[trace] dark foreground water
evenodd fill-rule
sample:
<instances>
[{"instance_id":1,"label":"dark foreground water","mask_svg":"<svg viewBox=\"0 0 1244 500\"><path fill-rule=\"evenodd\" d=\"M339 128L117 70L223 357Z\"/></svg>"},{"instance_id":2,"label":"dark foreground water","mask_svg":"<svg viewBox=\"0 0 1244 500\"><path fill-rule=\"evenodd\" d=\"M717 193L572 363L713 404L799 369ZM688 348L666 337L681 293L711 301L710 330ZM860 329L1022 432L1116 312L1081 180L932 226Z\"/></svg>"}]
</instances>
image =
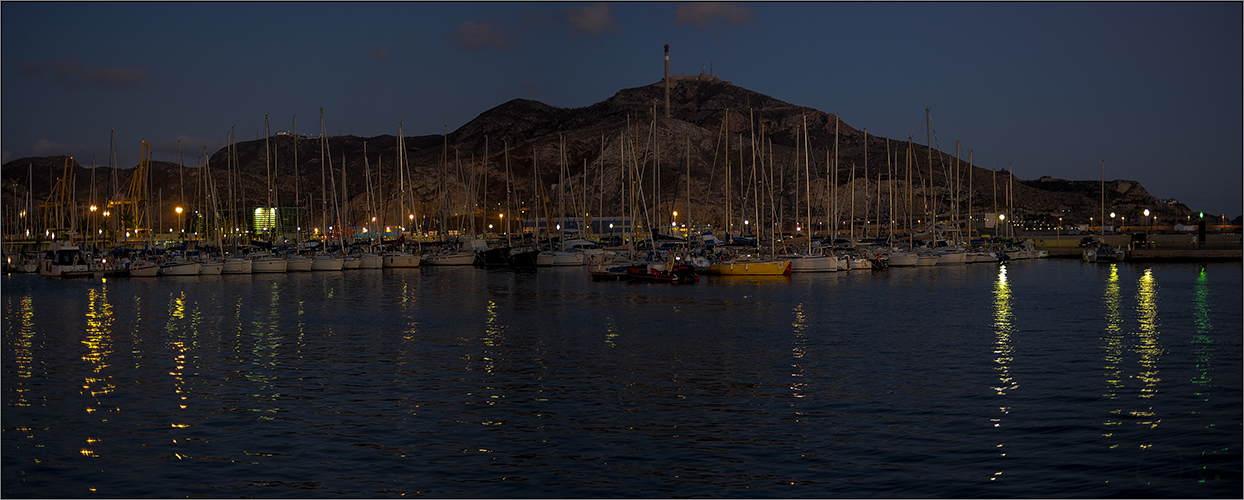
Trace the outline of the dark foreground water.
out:
<instances>
[{"instance_id":1,"label":"dark foreground water","mask_svg":"<svg viewBox=\"0 0 1244 500\"><path fill-rule=\"evenodd\" d=\"M1240 264L1094 265L1069 260L808 275L768 280L715 278L681 286L589 281L583 268L517 273L458 268L61 282L22 274L0 278L3 290L2 496L7 497L381 497L419 495L442 497L976 497L1239 497L1242 490L1242 269Z\"/></svg>"}]
</instances>

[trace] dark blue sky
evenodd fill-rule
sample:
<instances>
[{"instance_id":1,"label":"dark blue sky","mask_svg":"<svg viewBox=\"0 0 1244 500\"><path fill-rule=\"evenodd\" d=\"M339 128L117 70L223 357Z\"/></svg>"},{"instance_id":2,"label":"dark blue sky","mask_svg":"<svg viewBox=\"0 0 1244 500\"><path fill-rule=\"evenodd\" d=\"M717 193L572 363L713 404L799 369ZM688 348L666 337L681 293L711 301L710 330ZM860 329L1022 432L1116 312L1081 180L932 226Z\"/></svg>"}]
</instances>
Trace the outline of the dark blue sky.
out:
<instances>
[{"instance_id":1,"label":"dark blue sky","mask_svg":"<svg viewBox=\"0 0 1244 500\"><path fill-rule=\"evenodd\" d=\"M342 3L301 2L138 3L6 2L0 5L3 159L68 154L84 164L108 164L109 131L115 130L120 166L134 166L143 140L151 142L156 160L176 161L178 139L188 166L224 145L229 128L236 125L240 140L260 137L266 112L274 130L290 129L296 115L300 133L319 133L318 112L324 107L327 131L365 136L396 133L399 119L407 135L440 134L446 123L451 131L488 109L518 97L562 107L582 107L606 99L619 90L654 83L663 76L662 45L671 44L671 73L696 74L703 69L735 84L797 105L840 114L845 122L879 136L925 141L925 107L931 108L939 148L952 152L957 139L982 168L1012 168L1020 178L1097 179L1104 159L1107 179L1139 180L1154 196L1178 199L1196 210L1232 216L1242 213L1244 156L1243 5L1239 2L971 3Z\"/></svg>"}]
</instances>

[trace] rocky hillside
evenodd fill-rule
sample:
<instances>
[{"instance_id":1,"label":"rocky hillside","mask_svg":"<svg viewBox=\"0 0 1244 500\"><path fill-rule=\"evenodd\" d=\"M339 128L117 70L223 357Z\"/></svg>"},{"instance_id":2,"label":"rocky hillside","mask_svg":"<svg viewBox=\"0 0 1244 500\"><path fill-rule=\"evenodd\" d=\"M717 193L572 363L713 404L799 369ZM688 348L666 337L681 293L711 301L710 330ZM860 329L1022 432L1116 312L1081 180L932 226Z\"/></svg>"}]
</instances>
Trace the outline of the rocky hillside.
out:
<instances>
[{"instance_id":1,"label":"rocky hillside","mask_svg":"<svg viewBox=\"0 0 1244 500\"><path fill-rule=\"evenodd\" d=\"M1010 180L1007 173L968 166L966 160L901 139L868 136L826 112L790 104L705 75L672 78L670 119L664 116L664 82L623 90L592 106L565 110L522 98L503 103L445 135L407 137L402 140L408 175L399 176L399 138L395 134L367 138L276 135L216 151L205 166L153 162L152 199L168 214L176 204L208 207L206 192L213 192L220 208L268 206L305 207L316 221L327 205L323 192L340 192L344 168L349 221L360 226L372 216L391 225L413 211L425 229L438 229L443 211L451 228L466 224L474 212L477 225L495 221L498 213L537 207L574 214L586 211L607 216L621 215L635 186L652 223L668 224L669 213L690 206L692 223L724 225L728 201L735 224L744 217L794 226L795 207L804 214L805 192L810 192L813 219L829 220L836 211L842 221L854 210L857 220L877 218L879 187L882 210L888 214L892 192L896 218L924 218L934 210L942 220L951 216L957 199L961 218L971 210L976 216L1004 206L1009 188L1019 219L1083 223L1100 212L1100 181ZM64 164L64 157L14 159L2 166L5 207L24 205L28 186L33 185L35 205L45 201ZM1188 206L1159 202L1135 181L1117 180L1106 182L1107 209L1127 213L1155 207L1160 216L1187 216ZM102 204L134 172L103 167L95 170L94 200ZM77 203L84 206L91 200L90 169L74 164ZM836 177L832 167L836 143L838 159ZM212 189L203 182L210 171ZM805 186L805 169L812 182Z\"/></svg>"}]
</instances>

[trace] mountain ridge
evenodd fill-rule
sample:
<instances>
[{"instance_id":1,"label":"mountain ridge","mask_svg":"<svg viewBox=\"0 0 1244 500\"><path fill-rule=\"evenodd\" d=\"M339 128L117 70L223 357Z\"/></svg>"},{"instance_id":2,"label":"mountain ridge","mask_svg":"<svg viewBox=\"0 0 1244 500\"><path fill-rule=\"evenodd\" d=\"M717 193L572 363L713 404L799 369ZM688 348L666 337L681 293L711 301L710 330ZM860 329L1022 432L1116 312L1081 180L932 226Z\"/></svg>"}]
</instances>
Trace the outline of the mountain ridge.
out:
<instances>
[{"instance_id":1,"label":"mountain ridge","mask_svg":"<svg viewBox=\"0 0 1244 500\"><path fill-rule=\"evenodd\" d=\"M942 219L950 216L955 194L963 206L971 199L975 215L993 211L995 186L1004 194L1009 183L1020 219L1048 223L1062 217L1065 224L1085 223L1100 213L1100 181L1009 180L1006 172L967 166L966 161L923 145L868 135L825 112L785 102L706 75L671 77L671 118L664 117L665 81L621 90L599 102L579 108L560 108L530 99L512 99L486 110L447 134L403 137L412 185L405 197L399 185L397 134L364 138L351 135L328 136L322 161L319 136L276 134L260 139L235 143L237 166L231 197L224 170L233 163L229 146L207 158L221 206L266 206L273 195L281 206L303 206L316 215L326 204L322 194L341 182L341 167L345 164L352 224L361 225L372 215L394 222L412 201L425 229L437 229L439 211L446 210L450 218L474 211L481 222L505 209L505 160L509 156L511 205L548 205L567 196L578 201L586 191L590 210L608 216L620 214L623 166L642 172L641 189L653 214L665 214L687 205L687 167L690 163L692 222L720 227L726 220L724 199L729 188L736 224L741 204L754 213L757 188L750 177L774 179L758 191L774 204L762 220L782 219L782 227L793 226L795 206L803 214L804 192L811 191L813 217L824 221L833 216L832 193L837 192L839 220L847 219L854 190L856 218L876 218L878 181L883 195L882 209L888 211L890 189L894 189L897 218L906 219L908 192L913 198L910 209L913 218L926 218L926 198ZM59 176L65 156L16 159L2 165L5 199L25 198L29 166L34 165L35 206L47 198L53 177ZM152 161L152 182L162 211L171 211L171 203L194 204L204 168ZM1180 202L1156 199L1135 180L1114 180L1107 197L1107 209L1129 214L1148 208L1164 219L1184 218L1193 212ZM112 167L97 167L95 198L106 201L111 189ZM74 163L78 200L90 198L90 170ZM836 135L839 160L836 184L830 172ZM811 189L803 187L804 158L810 160ZM367 191L383 191L379 202L369 203ZM803 151L805 119L811 153ZM118 169L119 186L133 171ZM467 194L481 192L487 182L487 197ZM178 199L185 184L187 201ZM723 179L730 168L731 187ZM908 177L908 149L913 163ZM563 163L568 177L561 183ZM296 142L298 167L293 166ZM274 178L271 195L266 186Z\"/></svg>"}]
</instances>

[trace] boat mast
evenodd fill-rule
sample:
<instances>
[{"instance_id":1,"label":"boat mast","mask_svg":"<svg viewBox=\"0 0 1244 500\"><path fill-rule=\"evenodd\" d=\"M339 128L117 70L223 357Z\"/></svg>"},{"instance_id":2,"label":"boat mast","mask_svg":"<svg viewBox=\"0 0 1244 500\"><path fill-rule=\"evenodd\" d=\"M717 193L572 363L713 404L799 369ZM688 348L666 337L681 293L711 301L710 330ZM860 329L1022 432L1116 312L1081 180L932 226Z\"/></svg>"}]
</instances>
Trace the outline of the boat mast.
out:
<instances>
[{"instance_id":1,"label":"boat mast","mask_svg":"<svg viewBox=\"0 0 1244 500\"><path fill-rule=\"evenodd\" d=\"M733 229L734 223L734 205L730 199L730 108L725 108L725 117L722 128L722 133L725 138L725 239L726 243L730 243L730 229Z\"/></svg>"},{"instance_id":2,"label":"boat mast","mask_svg":"<svg viewBox=\"0 0 1244 500\"><path fill-rule=\"evenodd\" d=\"M486 224L489 208L487 201L488 162L490 158L489 153L489 148L488 137L486 134L485 139L485 154L483 158L482 173L482 199L481 203L483 208L484 224ZM472 211L472 223L474 224L475 217L474 216L475 211Z\"/></svg>"},{"instance_id":3,"label":"boat mast","mask_svg":"<svg viewBox=\"0 0 1244 500\"><path fill-rule=\"evenodd\" d=\"M811 254L811 245L813 230L811 223L810 175L810 144L808 136L806 113L803 117L804 125L805 178L805 203L807 210L805 222L805 229L808 240L808 253Z\"/></svg>"},{"instance_id":4,"label":"boat mast","mask_svg":"<svg viewBox=\"0 0 1244 500\"><path fill-rule=\"evenodd\" d=\"M833 235L835 240L839 232L840 223L839 221L838 190L837 186L838 182L839 158L839 137L840 115L835 113L835 133L834 150L833 173L833 179L832 183L833 195L834 228ZM831 238L831 244L833 243Z\"/></svg>"},{"instance_id":5,"label":"boat mast","mask_svg":"<svg viewBox=\"0 0 1244 500\"><path fill-rule=\"evenodd\" d=\"M687 161L686 167L687 183L687 205L685 217L684 219L688 228L687 236L688 244L690 243L691 232L694 228L690 215L691 215L691 206L692 202L691 195L691 175L690 138L689 135L686 139L686 150L685 154Z\"/></svg>"},{"instance_id":6,"label":"boat mast","mask_svg":"<svg viewBox=\"0 0 1244 500\"><path fill-rule=\"evenodd\" d=\"M967 221L968 242L972 241L972 216L973 194L973 185L972 180L974 167L973 150L969 150L968 185L969 202L968 206Z\"/></svg>"},{"instance_id":7,"label":"boat mast","mask_svg":"<svg viewBox=\"0 0 1244 500\"><path fill-rule=\"evenodd\" d=\"M508 157L508 139L503 141L504 149L506 188L506 201L505 212L512 217L511 206L511 172ZM512 246L511 238L509 228L510 220L506 219L503 223L507 242L507 246Z\"/></svg>"},{"instance_id":8,"label":"boat mast","mask_svg":"<svg viewBox=\"0 0 1244 500\"><path fill-rule=\"evenodd\" d=\"M1104 206L1104 158L1101 162L1101 171L1100 192L1101 222L1099 226L1100 237L1104 239L1104 213L1105 215Z\"/></svg>"},{"instance_id":9,"label":"boat mast","mask_svg":"<svg viewBox=\"0 0 1244 500\"><path fill-rule=\"evenodd\" d=\"M926 129L927 141L926 145L928 157L929 176L928 179L928 189L925 194L926 202L926 206L930 214L930 234L932 237L932 242L936 243L937 239L936 230L936 200L934 197L930 203L930 200L933 189L933 171L931 157L932 150L931 141L931 108L926 107Z\"/></svg>"},{"instance_id":10,"label":"boat mast","mask_svg":"<svg viewBox=\"0 0 1244 500\"><path fill-rule=\"evenodd\" d=\"M757 159L755 129L754 109L749 109L749 128L751 136L752 178L751 186L753 197L753 207L755 216L754 220L758 223L754 232L756 240L756 246L758 253L760 248L760 242L762 233L760 228L763 227L760 219L761 214L759 206L760 198L757 177Z\"/></svg>"},{"instance_id":11,"label":"boat mast","mask_svg":"<svg viewBox=\"0 0 1244 500\"><path fill-rule=\"evenodd\" d=\"M327 214L328 210L327 205L328 201L327 194L327 187L328 181L326 171L327 160L325 158L325 150L327 143L323 114L323 109L321 106L320 111L320 121L321 129L320 133L321 153L321 174L322 200L321 221L320 230L327 230ZM323 235L320 241L324 240Z\"/></svg>"},{"instance_id":12,"label":"boat mast","mask_svg":"<svg viewBox=\"0 0 1244 500\"><path fill-rule=\"evenodd\" d=\"M298 143L297 145L298 136L296 130L296 115L292 119L293 152L294 156L295 192L295 199L293 208L295 212L295 242L301 244L301 215L302 211L299 206L300 202L300 167L298 161Z\"/></svg>"}]
</instances>

